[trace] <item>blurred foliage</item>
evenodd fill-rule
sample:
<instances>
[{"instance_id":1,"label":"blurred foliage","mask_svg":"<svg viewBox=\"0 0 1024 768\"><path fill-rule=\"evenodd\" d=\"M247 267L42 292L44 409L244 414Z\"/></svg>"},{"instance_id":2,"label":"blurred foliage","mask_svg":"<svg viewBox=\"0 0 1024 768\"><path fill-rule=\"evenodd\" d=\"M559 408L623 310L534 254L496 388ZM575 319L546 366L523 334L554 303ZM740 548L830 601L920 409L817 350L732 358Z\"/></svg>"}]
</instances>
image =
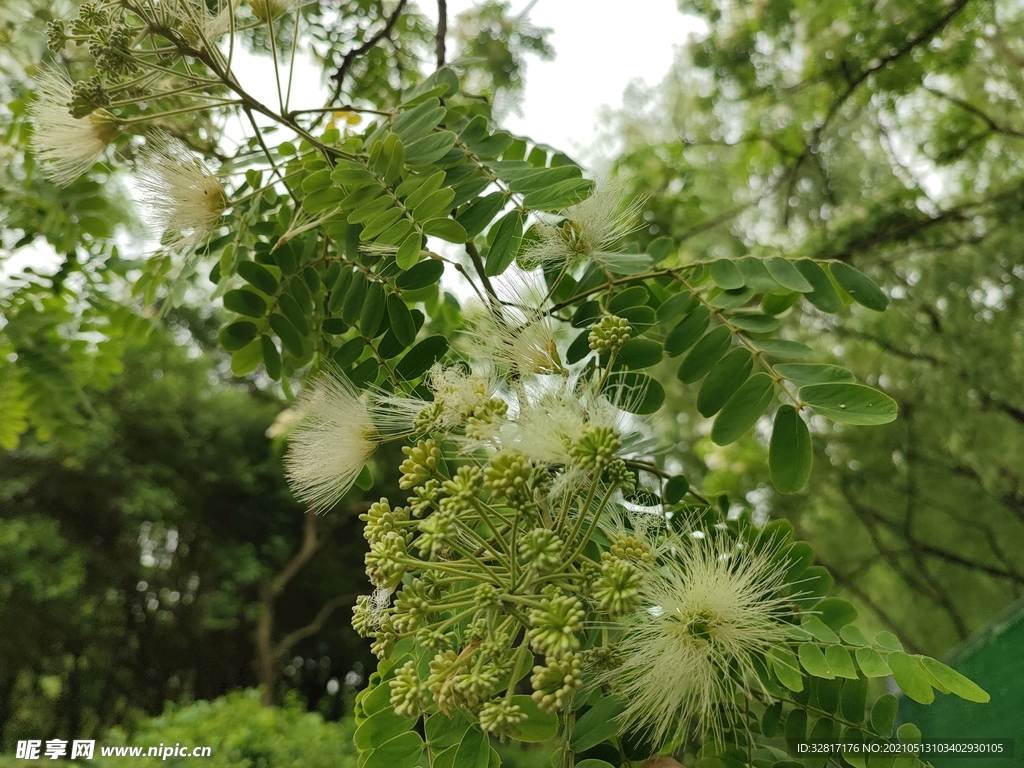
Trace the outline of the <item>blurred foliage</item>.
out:
<instances>
[{"instance_id":1,"label":"blurred foliage","mask_svg":"<svg viewBox=\"0 0 1024 768\"><path fill-rule=\"evenodd\" d=\"M182 324L122 349L122 373L104 389L85 387L75 402L89 405L71 440L30 438L0 459L0 632L0 730L4 742L41 735L94 734L140 713L161 711L164 701L210 698L257 682L252 634L260 609L260 587L274 578L301 545L303 512L285 487L280 460L281 444L264 436L283 407L276 399L259 391L221 385ZM318 521L325 539L320 554L288 585L277 611L275 639L311 621L321 603L365 590L361 568L339 569L333 563L360 562L363 545L356 520L346 508ZM343 609L315 637L299 642L278 665L282 687L300 690L308 707L335 718L342 712L341 690L328 695L327 683L371 663L366 647L347 625Z\"/></svg>"},{"instance_id":2,"label":"blurred foliage","mask_svg":"<svg viewBox=\"0 0 1024 768\"><path fill-rule=\"evenodd\" d=\"M212 701L199 701L183 707L169 705L162 715L140 721L131 737L117 727L108 732L95 746L94 757L88 764L104 767L125 764L126 759L139 766L184 766L199 760L214 768L271 768L277 766L301 765L311 768L356 768L356 752L352 743L353 725L350 718L334 723L324 721L319 714L306 712L296 697L290 697L282 707L268 708L261 705L258 690L240 690ZM209 757L151 757L101 756L101 747L142 747L143 751L159 746L210 747ZM53 764L50 760L10 760L0 757L0 768Z\"/></svg>"},{"instance_id":3,"label":"blurred foliage","mask_svg":"<svg viewBox=\"0 0 1024 768\"><path fill-rule=\"evenodd\" d=\"M704 21L706 30L683 47L673 73L659 90L634 89L619 123L626 149L617 166L636 192L648 195L646 239L669 233L683 249L699 256L777 255L836 259L861 269L882 285L893 303L882 315L857 307L833 317L801 304L781 315L787 337L808 343L897 399L901 418L889 426L869 429L812 421L815 467L809 487L794 497L772 491L765 465L767 434L722 450L712 444L690 394L678 388L668 395L680 414L668 431L680 445L694 445L703 461L684 469L710 493L729 493L732 503L790 518L849 596L918 651L941 654L981 627L1024 588L1024 407L1019 384L1024 378L1022 219L1024 208L1020 106L1024 98L1019 4L971 2L883 3L775 1L739 4L711 1L682 3L682 9Z\"/></svg>"}]
</instances>

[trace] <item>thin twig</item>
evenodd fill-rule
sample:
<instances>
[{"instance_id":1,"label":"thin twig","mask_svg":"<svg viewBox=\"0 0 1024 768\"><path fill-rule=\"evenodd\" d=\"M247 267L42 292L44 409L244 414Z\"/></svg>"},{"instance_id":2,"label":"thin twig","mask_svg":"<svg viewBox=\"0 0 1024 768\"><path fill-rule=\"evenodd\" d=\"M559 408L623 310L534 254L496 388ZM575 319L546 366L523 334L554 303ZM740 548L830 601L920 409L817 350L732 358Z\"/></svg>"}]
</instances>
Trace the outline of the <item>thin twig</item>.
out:
<instances>
[{"instance_id":1,"label":"thin twig","mask_svg":"<svg viewBox=\"0 0 1024 768\"><path fill-rule=\"evenodd\" d=\"M331 78L336 81L335 90L336 98L341 92L346 74L357 58L365 54L384 38L390 34L407 4L407 0L400 0L393 12L387 19L385 26L376 34L357 48L352 49L346 53L338 69Z\"/></svg>"}]
</instances>

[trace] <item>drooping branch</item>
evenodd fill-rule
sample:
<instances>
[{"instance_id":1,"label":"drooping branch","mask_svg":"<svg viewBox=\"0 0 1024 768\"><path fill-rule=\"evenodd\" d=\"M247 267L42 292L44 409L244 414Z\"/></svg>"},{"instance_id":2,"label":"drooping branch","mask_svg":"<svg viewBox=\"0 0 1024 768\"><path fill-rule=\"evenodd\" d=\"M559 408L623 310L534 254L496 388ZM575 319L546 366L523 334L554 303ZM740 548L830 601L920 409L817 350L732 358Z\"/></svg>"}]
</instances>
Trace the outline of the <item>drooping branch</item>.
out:
<instances>
[{"instance_id":1,"label":"drooping branch","mask_svg":"<svg viewBox=\"0 0 1024 768\"><path fill-rule=\"evenodd\" d=\"M814 129L803 151L789 171L787 189L784 199L785 205L784 221L788 225L790 208L788 202L792 196L803 165L819 150L824 132L843 106L869 77L902 59L918 47L926 44L939 33L964 9L970 0L956 0L948 11L919 34L909 38L903 45L886 55L873 60L873 64L851 78L847 75L847 87L832 103L824 116Z\"/></svg>"}]
</instances>

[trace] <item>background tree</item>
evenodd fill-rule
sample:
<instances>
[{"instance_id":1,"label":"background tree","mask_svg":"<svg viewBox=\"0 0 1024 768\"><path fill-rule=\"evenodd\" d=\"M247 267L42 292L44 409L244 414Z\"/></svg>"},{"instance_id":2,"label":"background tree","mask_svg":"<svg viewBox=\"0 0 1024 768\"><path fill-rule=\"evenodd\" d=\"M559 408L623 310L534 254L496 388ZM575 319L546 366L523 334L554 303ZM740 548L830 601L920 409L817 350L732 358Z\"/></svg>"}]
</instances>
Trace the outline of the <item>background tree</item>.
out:
<instances>
[{"instance_id":1,"label":"background tree","mask_svg":"<svg viewBox=\"0 0 1024 768\"><path fill-rule=\"evenodd\" d=\"M645 212L650 238L667 232L691 254L828 257L861 268L881 283L892 303L881 315L856 306L842 320L802 301L789 311L787 297L761 304L783 320L785 332L875 382L899 402L901 418L886 428L840 428L814 423L815 468L807 491L791 498L774 493L764 471L764 442L724 451L702 438L700 419L684 390L676 400L688 415L675 439L695 444L704 459L691 468L708 491L722 491L760 511L787 516L814 546L848 595L919 649L940 654L985 625L1000 608L1021 595L1024 480L1020 473L1024 404L1018 396L1022 370L1020 224L1021 199L1019 106L1021 102L1019 8L1011 4L972 2L893 4L771 2L747 7L700 1L682 7L705 22L708 32L686 46L668 83L655 93L638 91L620 122L627 148L618 166L638 192L651 196Z\"/></svg>"}]
</instances>

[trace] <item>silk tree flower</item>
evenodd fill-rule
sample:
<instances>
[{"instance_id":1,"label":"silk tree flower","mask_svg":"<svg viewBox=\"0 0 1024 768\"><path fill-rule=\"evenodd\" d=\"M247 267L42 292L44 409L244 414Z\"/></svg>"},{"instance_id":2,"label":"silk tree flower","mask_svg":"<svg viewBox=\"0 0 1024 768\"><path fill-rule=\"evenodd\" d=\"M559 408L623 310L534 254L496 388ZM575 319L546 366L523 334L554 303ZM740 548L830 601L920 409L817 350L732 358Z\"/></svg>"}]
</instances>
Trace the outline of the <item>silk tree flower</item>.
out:
<instances>
[{"instance_id":1,"label":"silk tree flower","mask_svg":"<svg viewBox=\"0 0 1024 768\"><path fill-rule=\"evenodd\" d=\"M624 726L646 732L659 745L684 737L694 721L701 736L720 739L726 727L737 722L737 692L750 696L754 687L762 687L756 673L755 658L788 641L788 621L795 613L789 600L780 595L788 564L773 549L761 550L737 546L714 531L710 536L676 539L662 557L643 570L638 591L640 608L623 620L620 647L623 665L602 678L628 704L622 716Z\"/></svg>"},{"instance_id":2,"label":"silk tree flower","mask_svg":"<svg viewBox=\"0 0 1024 768\"><path fill-rule=\"evenodd\" d=\"M569 264L578 259L592 259L610 266L623 266L626 261L647 258L640 255L623 255L615 250L624 237L636 229L636 219L643 202L638 200L627 206L625 192L621 183L606 181L597 184L593 193L585 200L562 211L563 222L558 225L542 222L533 228L537 237L519 257L519 262L530 267Z\"/></svg>"},{"instance_id":3,"label":"silk tree flower","mask_svg":"<svg viewBox=\"0 0 1024 768\"><path fill-rule=\"evenodd\" d=\"M547 288L537 276L512 267L494 283L499 305L468 319L465 339L469 359L488 364L492 375L510 373L515 377L558 374L565 374L555 339L553 321L543 309Z\"/></svg>"},{"instance_id":4,"label":"silk tree flower","mask_svg":"<svg viewBox=\"0 0 1024 768\"><path fill-rule=\"evenodd\" d=\"M223 185L202 160L177 139L156 137L149 139L141 152L136 181L143 206L152 225L163 232L162 242L172 251L190 251L214 230L229 201Z\"/></svg>"},{"instance_id":5,"label":"silk tree flower","mask_svg":"<svg viewBox=\"0 0 1024 768\"><path fill-rule=\"evenodd\" d=\"M31 141L33 148L41 163L42 172L48 179L61 186L68 186L97 162L105 149L118 135L120 128L118 119L107 110L98 109L83 118L74 118L68 109L73 97L73 84L65 74L52 69L45 69L37 81L37 97L28 109L36 127Z\"/></svg>"},{"instance_id":6,"label":"silk tree flower","mask_svg":"<svg viewBox=\"0 0 1024 768\"><path fill-rule=\"evenodd\" d=\"M579 463L580 449L597 437L611 437L615 445L614 454L620 457L634 454L643 447L646 440L638 428L640 420L626 412L592 385L578 379L561 378L554 380L539 380L520 388L518 407L514 417L502 431L501 440L504 447L519 450L539 464L575 465Z\"/></svg>"},{"instance_id":7,"label":"silk tree flower","mask_svg":"<svg viewBox=\"0 0 1024 768\"><path fill-rule=\"evenodd\" d=\"M498 381L492 376L480 376L470 373L458 366L447 366L437 363L429 370L423 380L434 396L431 402L412 396L400 396L381 390L370 390L368 399L371 418L380 433L392 437L407 436L432 431L449 432L482 415L484 411L492 411L497 403L494 399L498 389Z\"/></svg>"},{"instance_id":8,"label":"silk tree flower","mask_svg":"<svg viewBox=\"0 0 1024 768\"><path fill-rule=\"evenodd\" d=\"M315 512L325 512L338 502L352 486L366 462L376 449L378 435L365 403L361 400L350 381L339 371L326 369L298 403L299 419L291 434L289 450L285 458L286 473L293 492Z\"/></svg>"}]
</instances>

